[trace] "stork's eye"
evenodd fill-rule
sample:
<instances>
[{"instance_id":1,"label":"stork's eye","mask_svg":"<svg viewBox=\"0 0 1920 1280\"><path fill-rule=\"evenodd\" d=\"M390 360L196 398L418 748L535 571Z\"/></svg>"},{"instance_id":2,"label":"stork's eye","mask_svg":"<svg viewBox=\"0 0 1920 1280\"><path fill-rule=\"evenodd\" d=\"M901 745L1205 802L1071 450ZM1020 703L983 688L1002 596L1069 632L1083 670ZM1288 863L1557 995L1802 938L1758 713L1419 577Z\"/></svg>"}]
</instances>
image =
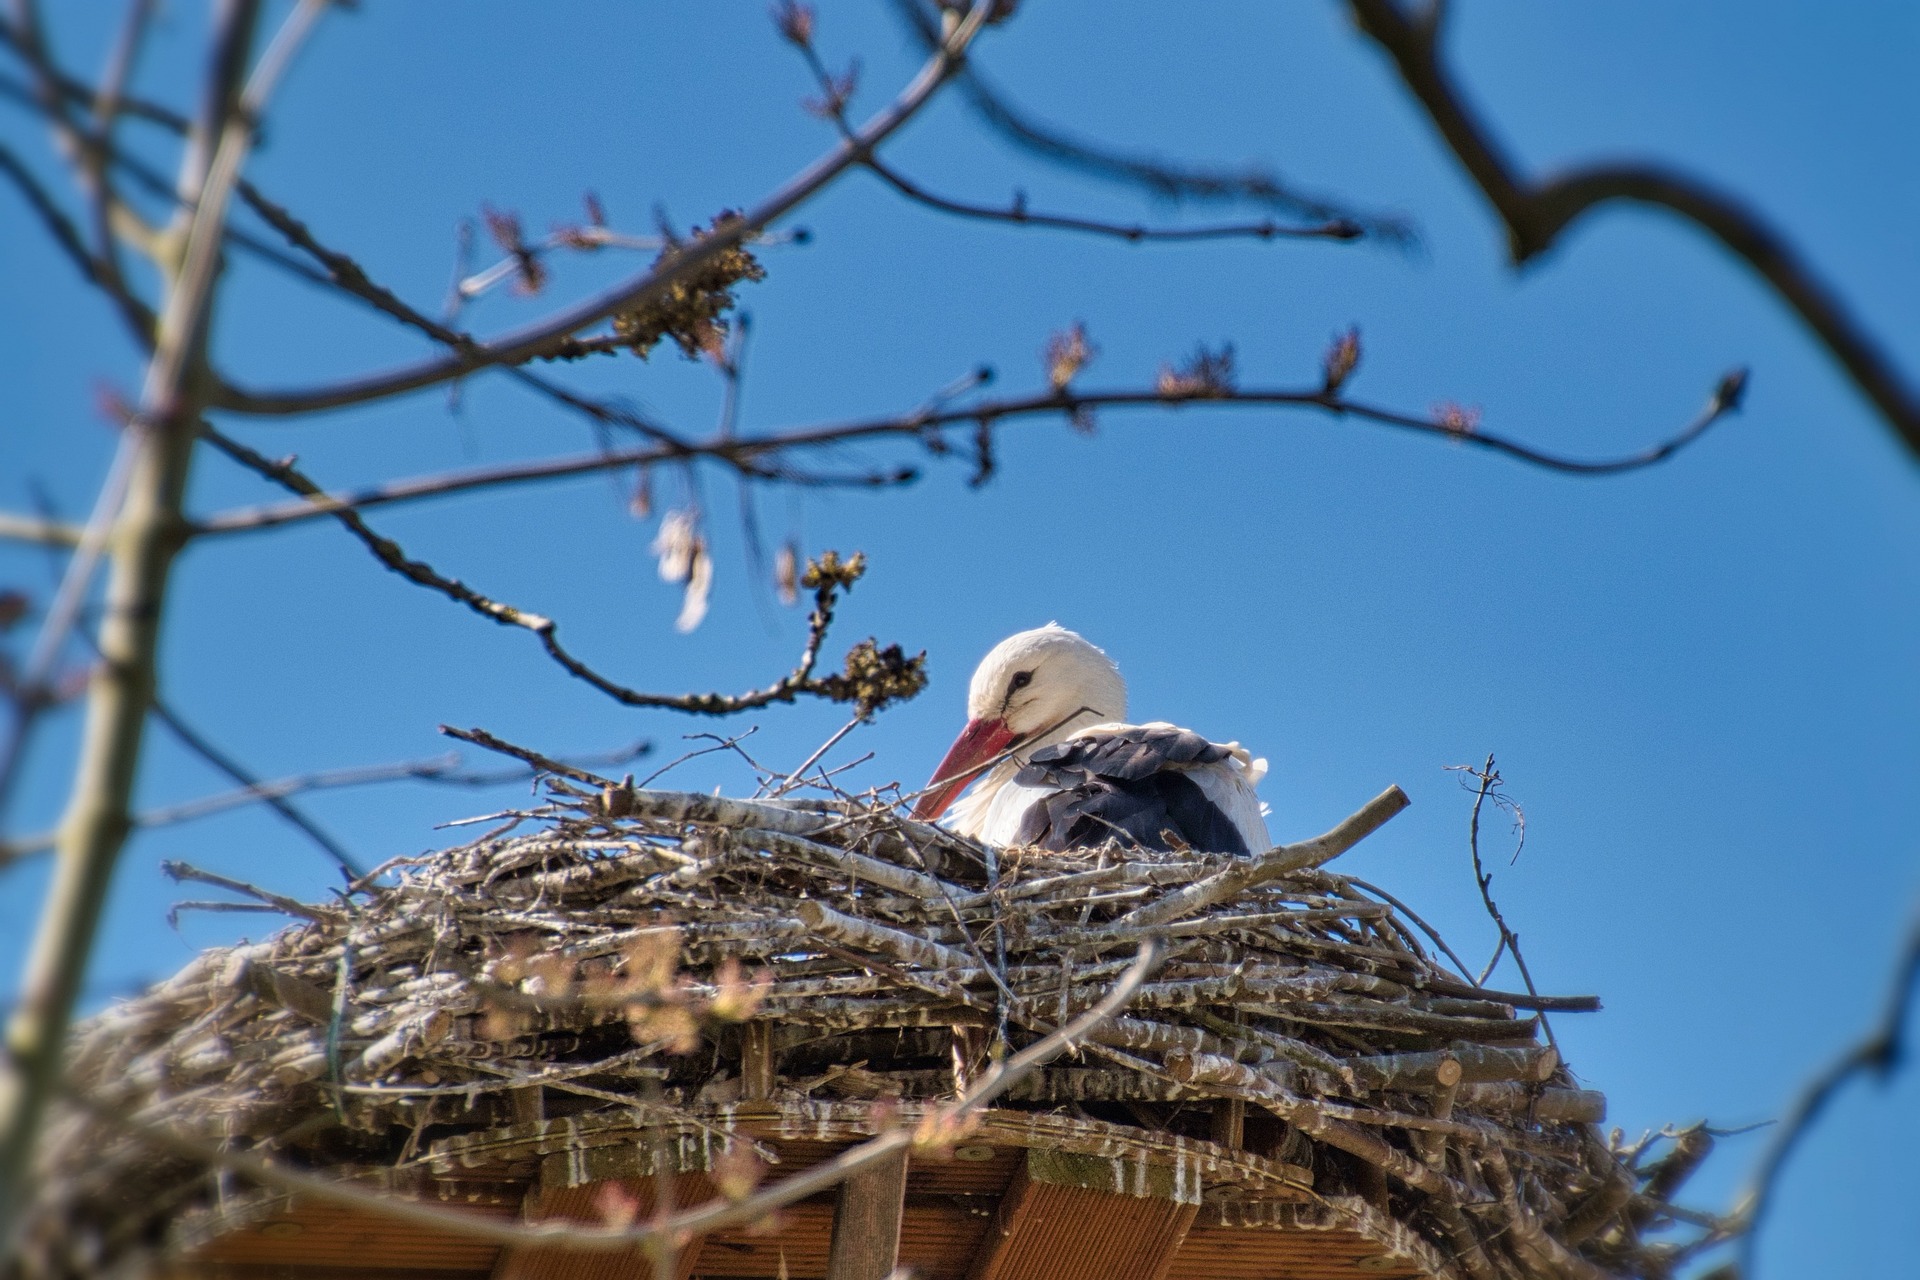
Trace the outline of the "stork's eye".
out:
<instances>
[{"instance_id":1,"label":"stork's eye","mask_svg":"<svg viewBox=\"0 0 1920 1280\"><path fill-rule=\"evenodd\" d=\"M1034 674L1030 671L1022 671L1016 673L1011 679L1009 688L1010 692L1016 692L1028 686L1032 681Z\"/></svg>"}]
</instances>

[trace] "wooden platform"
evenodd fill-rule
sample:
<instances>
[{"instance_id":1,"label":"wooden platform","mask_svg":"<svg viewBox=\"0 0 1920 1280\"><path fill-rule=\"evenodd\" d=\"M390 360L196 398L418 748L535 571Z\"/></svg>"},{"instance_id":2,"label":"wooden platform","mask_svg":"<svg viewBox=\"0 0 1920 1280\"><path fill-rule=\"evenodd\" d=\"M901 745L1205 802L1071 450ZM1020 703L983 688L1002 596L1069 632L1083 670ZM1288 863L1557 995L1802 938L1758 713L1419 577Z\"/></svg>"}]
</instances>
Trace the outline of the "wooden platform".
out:
<instances>
[{"instance_id":1,"label":"wooden platform","mask_svg":"<svg viewBox=\"0 0 1920 1280\"><path fill-rule=\"evenodd\" d=\"M873 1185L879 1208L827 1194L790 1206L772 1221L704 1236L681 1254L675 1278L828 1278L836 1214L862 1213L862 1240L898 1213L898 1263L923 1280L1350 1280L1452 1275L1429 1246L1361 1198L1316 1196L1307 1171L1244 1150L1131 1126L1038 1112L988 1112L978 1129L946 1154L917 1156ZM606 1114L523 1124L446 1139L408 1170L356 1171L356 1181L509 1221L561 1218L598 1222L604 1190L612 1183L647 1213L665 1170L682 1207L712 1196L711 1170L731 1135L760 1143L779 1158L771 1178L806 1168L894 1123L913 1123L919 1107L833 1102L705 1109L702 1126L661 1133ZM244 1192L215 1212L180 1223L172 1279L243 1280L641 1280L654 1274L645 1255L496 1246L363 1213ZM864 1277L871 1260L843 1256L834 1276Z\"/></svg>"}]
</instances>

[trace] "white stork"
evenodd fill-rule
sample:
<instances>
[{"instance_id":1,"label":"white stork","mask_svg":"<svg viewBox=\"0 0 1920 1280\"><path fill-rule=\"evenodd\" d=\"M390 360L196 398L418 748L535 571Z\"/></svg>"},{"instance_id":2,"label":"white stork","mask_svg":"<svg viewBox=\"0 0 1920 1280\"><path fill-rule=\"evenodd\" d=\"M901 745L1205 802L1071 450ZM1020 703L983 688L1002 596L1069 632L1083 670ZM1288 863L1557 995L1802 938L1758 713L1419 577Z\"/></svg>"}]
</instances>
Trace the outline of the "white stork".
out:
<instances>
[{"instance_id":1,"label":"white stork","mask_svg":"<svg viewBox=\"0 0 1920 1280\"><path fill-rule=\"evenodd\" d=\"M1125 724L1128 691L1116 665L1103 651L1073 632L1054 623L1006 638L986 655L971 679L967 722L912 812L926 822L952 809L951 828L993 846L1031 844L1057 850L1098 844L1109 838L1160 850L1184 846L1196 851L1243 854L1269 848L1263 808L1254 791L1268 766L1235 743L1218 744L1169 723ZM972 792L955 804L954 796L978 778Z\"/></svg>"}]
</instances>

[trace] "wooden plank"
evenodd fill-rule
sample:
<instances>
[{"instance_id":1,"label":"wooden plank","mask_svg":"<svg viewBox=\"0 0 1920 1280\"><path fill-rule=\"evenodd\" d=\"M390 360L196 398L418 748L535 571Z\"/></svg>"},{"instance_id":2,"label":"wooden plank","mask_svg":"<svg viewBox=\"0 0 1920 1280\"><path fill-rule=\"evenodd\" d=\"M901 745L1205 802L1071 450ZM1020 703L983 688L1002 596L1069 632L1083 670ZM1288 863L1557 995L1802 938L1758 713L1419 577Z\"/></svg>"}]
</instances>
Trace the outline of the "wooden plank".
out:
<instances>
[{"instance_id":1,"label":"wooden plank","mask_svg":"<svg viewBox=\"0 0 1920 1280\"><path fill-rule=\"evenodd\" d=\"M1407 1278L1451 1275L1441 1253L1405 1224L1378 1212L1359 1196L1327 1196L1318 1203L1228 1202L1205 1206L1163 1280L1270 1280L1277 1275L1292 1280L1362 1280L1370 1276Z\"/></svg>"},{"instance_id":2,"label":"wooden plank","mask_svg":"<svg viewBox=\"0 0 1920 1280\"><path fill-rule=\"evenodd\" d=\"M486 1273L500 1252L499 1245L449 1232L422 1228L374 1213L326 1203L313 1202L290 1204L255 1218L239 1229L225 1232L191 1255L190 1267L228 1267L332 1269L335 1275L346 1269L371 1266L396 1271L418 1271L429 1277L439 1272ZM477 1210L481 1216L503 1218L507 1210Z\"/></svg>"},{"instance_id":3,"label":"wooden plank","mask_svg":"<svg viewBox=\"0 0 1920 1280\"><path fill-rule=\"evenodd\" d=\"M893 1271L898 1260L909 1155L905 1151L860 1169L838 1185L826 1276L828 1280L885 1280Z\"/></svg>"},{"instance_id":4,"label":"wooden plank","mask_svg":"<svg viewBox=\"0 0 1920 1280\"><path fill-rule=\"evenodd\" d=\"M639 1247L614 1251L580 1251L560 1246L510 1247L501 1251L491 1280L670 1280L685 1280L692 1275L701 1246L696 1240L677 1253L672 1273L659 1272L646 1249ZM659 1184L657 1178L565 1184L564 1176L548 1177L543 1175L540 1187L528 1197L527 1217L532 1220L559 1220L598 1224L605 1221L605 1207L624 1202L642 1222L653 1213ZM708 1178L698 1174L673 1174L673 1203L683 1206L706 1200L714 1194Z\"/></svg>"},{"instance_id":5,"label":"wooden plank","mask_svg":"<svg viewBox=\"0 0 1920 1280\"><path fill-rule=\"evenodd\" d=\"M357 1265L334 1267L294 1265L286 1263L194 1263L177 1265L156 1273L156 1280L489 1280L489 1270L424 1270L412 1267L402 1268Z\"/></svg>"},{"instance_id":6,"label":"wooden plank","mask_svg":"<svg viewBox=\"0 0 1920 1280\"><path fill-rule=\"evenodd\" d=\"M968 1274L968 1280L1162 1280L1198 1214L1200 1181L1179 1168L1031 1149L1002 1200Z\"/></svg>"}]
</instances>

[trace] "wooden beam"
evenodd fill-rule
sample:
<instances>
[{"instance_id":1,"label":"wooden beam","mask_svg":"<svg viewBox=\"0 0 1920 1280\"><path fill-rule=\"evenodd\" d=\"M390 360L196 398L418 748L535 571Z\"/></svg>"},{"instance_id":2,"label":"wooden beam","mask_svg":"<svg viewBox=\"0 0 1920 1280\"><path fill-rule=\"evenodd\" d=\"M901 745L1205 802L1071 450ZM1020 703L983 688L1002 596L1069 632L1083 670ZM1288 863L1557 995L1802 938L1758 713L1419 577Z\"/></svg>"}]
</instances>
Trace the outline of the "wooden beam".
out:
<instances>
[{"instance_id":1,"label":"wooden beam","mask_svg":"<svg viewBox=\"0 0 1920 1280\"><path fill-rule=\"evenodd\" d=\"M702 1243L697 1239L678 1252L671 1272L659 1271L644 1247L617 1251L581 1251L558 1247L509 1247L500 1252L491 1280L687 1280L693 1274ZM637 1222L652 1216L660 1189L659 1175L573 1183L569 1175L569 1155L564 1153L543 1162L542 1176L526 1202L528 1220L559 1220L599 1224L605 1221L605 1209L620 1203L631 1209ZM673 1203L681 1207L711 1198L715 1191L704 1174L671 1172Z\"/></svg>"},{"instance_id":2,"label":"wooden beam","mask_svg":"<svg viewBox=\"0 0 1920 1280\"><path fill-rule=\"evenodd\" d=\"M1031 1149L1002 1199L967 1280L1162 1280L1197 1215L1200 1199L1198 1179L1169 1166L1077 1155L1056 1150Z\"/></svg>"},{"instance_id":3,"label":"wooden beam","mask_svg":"<svg viewBox=\"0 0 1920 1280\"><path fill-rule=\"evenodd\" d=\"M1245 1130L1246 1108L1244 1099L1216 1099L1212 1105L1210 1138L1215 1144L1236 1150L1245 1147Z\"/></svg>"},{"instance_id":4,"label":"wooden beam","mask_svg":"<svg viewBox=\"0 0 1920 1280\"><path fill-rule=\"evenodd\" d=\"M896 1267L903 1215L909 1153L903 1151L894 1157L859 1170L838 1186L826 1280L886 1280Z\"/></svg>"},{"instance_id":5,"label":"wooden beam","mask_svg":"<svg viewBox=\"0 0 1920 1280\"><path fill-rule=\"evenodd\" d=\"M748 1021L741 1026L742 1047L741 1054L741 1100L751 1102L764 1102L772 1097L776 1076L772 1023L765 1021Z\"/></svg>"}]
</instances>

